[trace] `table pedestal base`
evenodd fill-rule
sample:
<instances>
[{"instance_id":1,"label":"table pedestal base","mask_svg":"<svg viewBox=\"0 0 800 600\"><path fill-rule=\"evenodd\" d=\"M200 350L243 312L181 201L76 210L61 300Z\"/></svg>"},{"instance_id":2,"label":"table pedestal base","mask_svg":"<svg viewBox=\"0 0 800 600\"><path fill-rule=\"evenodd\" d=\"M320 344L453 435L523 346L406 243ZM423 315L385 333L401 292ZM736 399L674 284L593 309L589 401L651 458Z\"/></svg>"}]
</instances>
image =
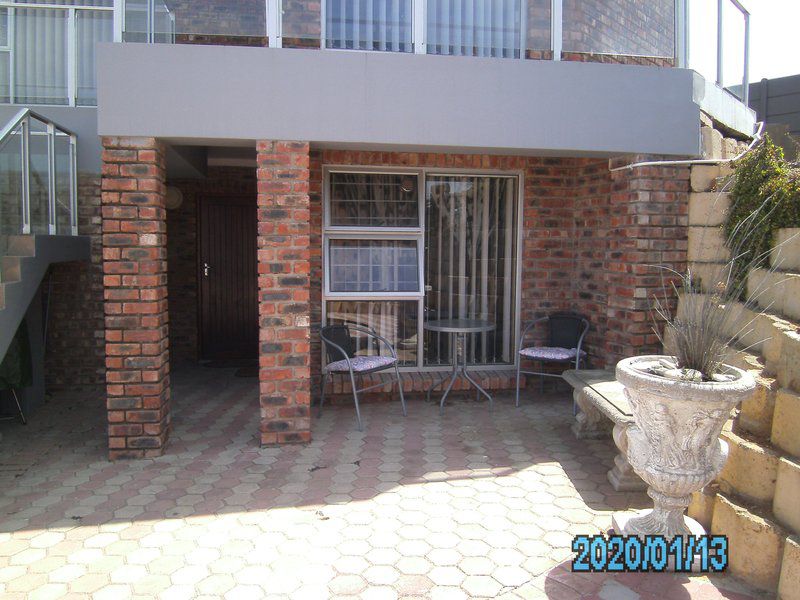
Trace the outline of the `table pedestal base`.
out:
<instances>
[{"instance_id":1,"label":"table pedestal base","mask_svg":"<svg viewBox=\"0 0 800 600\"><path fill-rule=\"evenodd\" d=\"M466 334L453 333L451 346L452 348L451 356L453 364L452 372L449 375L449 381L443 394L440 401L440 414L443 413L444 403L459 375L465 379L477 390L478 394L484 395L489 401L491 410L493 407L493 399L491 395L481 387L479 383L472 378L467 370L465 346L466 344ZM427 394L429 400L434 388L439 387L444 381L448 379L448 375L444 375L432 386L428 389Z\"/></svg>"}]
</instances>

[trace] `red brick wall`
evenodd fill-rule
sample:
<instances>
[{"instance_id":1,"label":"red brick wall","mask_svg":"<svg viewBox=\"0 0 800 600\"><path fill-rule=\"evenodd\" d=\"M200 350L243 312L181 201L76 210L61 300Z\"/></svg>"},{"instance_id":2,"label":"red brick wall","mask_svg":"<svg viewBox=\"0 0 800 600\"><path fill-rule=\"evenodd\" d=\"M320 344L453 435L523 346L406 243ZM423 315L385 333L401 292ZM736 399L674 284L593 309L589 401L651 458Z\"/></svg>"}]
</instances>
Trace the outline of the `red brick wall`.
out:
<instances>
[{"instance_id":1,"label":"red brick wall","mask_svg":"<svg viewBox=\"0 0 800 600\"><path fill-rule=\"evenodd\" d=\"M606 350L609 356L619 358L633 353L644 354L661 352L661 344L654 332L650 309L653 295L661 293L673 278L666 272L652 265L662 265L680 272L685 270L687 258L689 167L643 167L632 170L623 170L612 174L613 185L610 196L611 211L608 254L608 328L606 340ZM612 162L612 166L653 158L637 156L621 158Z\"/></svg>"},{"instance_id":2,"label":"red brick wall","mask_svg":"<svg viewBox=\"0 0 800 600\"><path fill-rule=\"evenodd\" d=\"M259 310L260 332L260 370L261 444L304 442L310 441L310 277L309 144L301 142L259 141L257 145Z\"/></svg>"},{"instance_id":3,"label":"red brick wall","mask_svg":"<svg viewBox=\"0 0 800 600\"><path fill-rule=\"evenodd\" d=\"M312 370L316 394L321 357L316 332L321 323L322 260L316 249L321 249L322 199L322 165L396 166L522 170L524 178L522 247L519 256L522 263L521 315L523 323L557 310L572 310L586 315L592 326L586 341L593 367L611 366L624 356L657 350L649 316L650 298L661 278L655 281L645 265L665 263L677 268L685 261L688 170L662 169L656 177L642 176L611 175L607 159L585 159L415 153L368 152L327 150L311 154L311 213L312 257L311 266ZM622 246L652 246L653 252L621 252ZM643 295L626 311L627 299L635 294ZM615 162L623 165L636 159L629 157Z\"/></svg>"},{"instance_id":4,"label":"red brick wall","mask_svg":"<svg viewBox=\"0 0 800 600\"><path fill-rule=\"evenodd\" d=\"M170 396L166 256L166 218L164 205L165 173L163 144L152 138L128 138L104 137L103 141L102 214L105 317L106 386L109 427L109 453L111 459L156 456L162 454L166 445L170 421L169 400Z\"/></svg>"},{"instance_id":5,"label":"red brick wall","mask_svg":"<svg viewBox=\"0 0 800 600\"><path fill-rule=\"evenodd\" d=\"M104 335L100 179L98 175L80 174L78 184L78 234L91 236L91 257L90 262L59 263L53 265L50 271L51 295L50 293L45 363L45 383L48 391L77 390L96 392L102 390L105 382L105 348ZM93 394L86 397L94 401L97 397ZM49 288L45 279L45 292Z\"/></svg>"},{"instance_id":6,"label":"red brick wall","mask_svg":"<svg viewBox=\"0 0 800 600\"><path fill-rule=\"evenodd\" d=\"M575 247L575 268L571 279L576 310L587 317L592 326L586 340L586 344L594 366L603 366L607 325L606 307L607 303L608 233L610 214L609 199L611 181L607 159L586 159L577 161L574 183L575 205L573 225L573 236Z\"/></svg>"},{"instance_id":7,"label":"red brick wall","mask_svg":"<svg viewBox=\"0 0 800 600\"><path fill-rule=\"evenodd\" d=\"M577 52L619 54L633 56L674 57L674 0L585 0L563 0L563 48L566 53Z\"/></svg>"}]
</instances>

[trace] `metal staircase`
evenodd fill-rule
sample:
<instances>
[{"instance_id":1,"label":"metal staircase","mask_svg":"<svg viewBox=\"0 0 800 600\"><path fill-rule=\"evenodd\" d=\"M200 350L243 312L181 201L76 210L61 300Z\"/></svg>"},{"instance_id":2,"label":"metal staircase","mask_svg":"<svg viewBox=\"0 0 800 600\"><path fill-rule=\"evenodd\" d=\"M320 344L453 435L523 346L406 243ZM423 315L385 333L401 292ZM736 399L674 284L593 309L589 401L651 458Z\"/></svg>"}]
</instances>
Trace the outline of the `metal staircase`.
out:
<instances>
[{"instance_id":1,"label":"metal staircase","mask_svg":"<svg viewBox=\"0 0 800 600\"><path fill-rule=\"evenodd\" d=\"M77 194L76 135L25 107L0 132L0 361L4 357L14 335L51 264L90 259L90 241L88 236L79 236L77 224Z\"/></svg>"}]
</instances>

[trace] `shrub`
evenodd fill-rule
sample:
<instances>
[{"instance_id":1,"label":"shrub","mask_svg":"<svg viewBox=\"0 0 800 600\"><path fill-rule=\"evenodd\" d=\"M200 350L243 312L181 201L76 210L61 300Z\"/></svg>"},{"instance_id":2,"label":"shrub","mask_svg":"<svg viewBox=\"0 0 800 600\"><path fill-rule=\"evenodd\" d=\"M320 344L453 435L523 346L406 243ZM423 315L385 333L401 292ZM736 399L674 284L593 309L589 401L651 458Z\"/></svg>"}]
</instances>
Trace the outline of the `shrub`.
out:
<instances>
[{"instance_id":1,"label":"shrub","mask_svg":"<svg viewBox=\"0 0 800 600\"><path fill-rule=\"evenodd\" d=\"M733 279L738 284L746 281L748 269L768 266L770 250L776 230L781 228L800 227L800 169L786 160L781 147L775 145L766 135L764 141L734 165L733 183L730 192L731 206L724 225L724 232L729 248L739 250L733 257ZM762 216L748 228L743 228L742 224L757 212ZM741 244L744 229L747 229L747 244Z\"/></svg>"}]
</instances>

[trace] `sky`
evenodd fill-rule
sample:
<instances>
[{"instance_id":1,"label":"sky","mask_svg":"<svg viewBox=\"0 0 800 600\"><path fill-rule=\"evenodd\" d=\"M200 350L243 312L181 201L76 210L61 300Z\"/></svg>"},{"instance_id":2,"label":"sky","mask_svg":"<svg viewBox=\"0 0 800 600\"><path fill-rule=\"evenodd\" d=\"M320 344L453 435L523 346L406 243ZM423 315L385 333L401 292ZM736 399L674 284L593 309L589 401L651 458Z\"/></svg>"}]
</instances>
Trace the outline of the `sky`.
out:
<instances>
[{"instance_id":1,"label":"sky","mask_svg":"<svg viewBox=\"0 0 800 600\"><path fill-rule=\"evenodd\" d=\"M800 0L739 0L750 13L750 81L800 74ZM716 0L690 0L690 66L711 79L715 79L716 63ZM744 25L740 13L726 0L723 19L725 30L725 39L723 43L723 84L727 86L741 83L743 68L743 53Z\"/></svg>"}]
</instances>

